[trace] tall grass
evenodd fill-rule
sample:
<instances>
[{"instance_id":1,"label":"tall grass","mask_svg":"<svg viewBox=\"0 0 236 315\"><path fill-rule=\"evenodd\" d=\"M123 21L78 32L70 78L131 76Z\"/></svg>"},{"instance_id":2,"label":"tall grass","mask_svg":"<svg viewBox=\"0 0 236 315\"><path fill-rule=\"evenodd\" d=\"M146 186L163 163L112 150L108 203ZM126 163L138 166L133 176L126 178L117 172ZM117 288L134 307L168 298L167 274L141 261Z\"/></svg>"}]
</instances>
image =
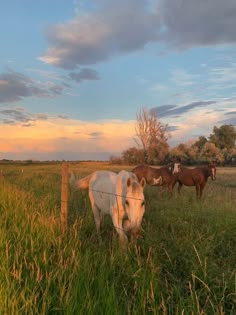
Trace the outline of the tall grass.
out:
<instances>
[{"instance_id":1,"label":"tall grass","mask_svg":"<svg viewBox=\"0 0 236 315\"><path fill-rule=\"evenodd\" d=\"M25 167L23 171L18 166L4 166L4 177L0 183L0 314L143 314L236 314L236 210L235 206L236 192L236 170L221 169L216 182L209 181L205 189L202 202L196 201L195 192L192 188L184 187L180 198L176 194L172 199L167 195L160 198L156 187L145 186L146 210L142 226L142 234L135 244L129 244L126 250L121 248L109 217L105 218L102 227L102 244L98 240L88 198L85 192L70 192L69 208L70 212L68 234L62 235L60 231L60 165L34 165ZM100 168L111 168L109 165L86 165L71 165L82 176ZM117 166L111 169L120 170Z\"/></svg>"}]
</instances>

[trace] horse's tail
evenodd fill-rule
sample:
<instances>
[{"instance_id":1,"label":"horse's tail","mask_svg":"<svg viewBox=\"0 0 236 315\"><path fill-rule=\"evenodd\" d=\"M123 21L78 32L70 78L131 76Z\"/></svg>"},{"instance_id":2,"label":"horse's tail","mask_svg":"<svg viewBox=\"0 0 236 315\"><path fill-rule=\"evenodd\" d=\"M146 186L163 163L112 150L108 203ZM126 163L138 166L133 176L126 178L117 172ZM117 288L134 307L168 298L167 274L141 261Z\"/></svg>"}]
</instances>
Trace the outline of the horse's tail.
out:
<instances>
[{"instance_id":1,"label":"horse's tail","mask_svg":"<svg viewBox=\"0 0 236 315\"><path fill-rule=\"evenodd\" d=\"M74 173L71 173L69 181L70 185L75 189L87 189L89 186L90 180L93 174L91 174L83 178L78 180L75 176Z\"/></svg>"}]
</instances>

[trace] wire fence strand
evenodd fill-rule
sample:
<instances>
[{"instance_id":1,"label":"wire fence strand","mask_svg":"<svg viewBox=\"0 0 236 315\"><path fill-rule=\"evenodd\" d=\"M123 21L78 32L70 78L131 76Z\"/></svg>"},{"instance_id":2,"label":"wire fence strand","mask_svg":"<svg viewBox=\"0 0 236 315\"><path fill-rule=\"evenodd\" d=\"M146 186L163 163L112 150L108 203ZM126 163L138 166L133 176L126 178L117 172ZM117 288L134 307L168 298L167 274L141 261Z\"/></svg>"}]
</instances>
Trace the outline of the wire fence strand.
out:
<instances>
[{"instance_id":1,"label":"wire fence strand","mask_svg":"<svg viewBox=\"0 0 236 315\"><path fill-rule=\"evenodd\" d=\"M90 188L87 190L103 194L112 195L118 197L120 197L128 199L132 199L137 200L144 201L144 199L134 197L128 196L128 197L124 195L117 194L109 192L99 191L100 190L90 189Z\"/></svg>"}]
</instances>

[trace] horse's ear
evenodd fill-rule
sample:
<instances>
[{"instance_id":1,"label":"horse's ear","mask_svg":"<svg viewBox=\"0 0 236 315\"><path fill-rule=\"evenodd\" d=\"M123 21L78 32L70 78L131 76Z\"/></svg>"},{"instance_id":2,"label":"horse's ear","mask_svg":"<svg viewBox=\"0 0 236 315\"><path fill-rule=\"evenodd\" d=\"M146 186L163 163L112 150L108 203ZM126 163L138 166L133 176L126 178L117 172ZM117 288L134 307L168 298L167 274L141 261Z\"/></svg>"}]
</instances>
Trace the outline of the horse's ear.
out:
<instances>
[{"instance_id":1,"label":"horse's ear","mask_svg":"<svg viewBox=\"0 0 236 315\"><path fill-rule=\"evenodd\" d=\"M144 187L146 183L146 181L144 177L142 177L142 179L140 180L140 184L144 189Z\"/></svg>"}]
</instances>

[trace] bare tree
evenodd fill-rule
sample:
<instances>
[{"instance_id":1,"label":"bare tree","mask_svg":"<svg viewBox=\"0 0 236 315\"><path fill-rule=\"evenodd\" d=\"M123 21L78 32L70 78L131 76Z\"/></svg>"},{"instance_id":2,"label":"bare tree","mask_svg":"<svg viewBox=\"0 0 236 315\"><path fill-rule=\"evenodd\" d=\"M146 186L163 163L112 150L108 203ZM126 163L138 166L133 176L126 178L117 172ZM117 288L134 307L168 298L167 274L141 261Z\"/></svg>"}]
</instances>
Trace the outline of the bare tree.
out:
<instances>
[{"instance_id":1,"label":"bare tree","mask_svg":"<svg viewBox=\"0 0 236 315\"><path fill-rule=\"evenodd\" d=\"M169 137L168 130L167 132L168 125L165 125L160 122L155 111L151 111L146 108L141 108L136 115L136 119L137 121L135 126L136 136L135 140L136 144L144 150L144 162L149 163L154 161L154 157L158 158L158 151L162 151L163 156L163 149L168 150L168 146L167 141Z\"/></svg>"}]
</instances>

